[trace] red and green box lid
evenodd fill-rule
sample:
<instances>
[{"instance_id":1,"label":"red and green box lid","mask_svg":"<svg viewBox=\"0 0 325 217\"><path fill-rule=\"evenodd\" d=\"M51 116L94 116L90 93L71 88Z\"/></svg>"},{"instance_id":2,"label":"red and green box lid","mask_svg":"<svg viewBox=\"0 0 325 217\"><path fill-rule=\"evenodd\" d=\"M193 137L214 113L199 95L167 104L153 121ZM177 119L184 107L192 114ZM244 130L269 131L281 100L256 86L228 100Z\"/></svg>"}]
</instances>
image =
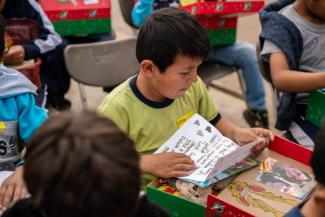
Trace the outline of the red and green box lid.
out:
<instances>
[{"instance_id":1,"label":"red and green box lid","mask_svg":"<svg viewBox=\"0 0 325 217\"><path fill-rule=\"evenodd\" d=\"M101 18L108 18L111 16L110 9L111 7L110 0L38 0L39 3L51 21L68 20L75 20Z\"/></svg>"}]
</instances>

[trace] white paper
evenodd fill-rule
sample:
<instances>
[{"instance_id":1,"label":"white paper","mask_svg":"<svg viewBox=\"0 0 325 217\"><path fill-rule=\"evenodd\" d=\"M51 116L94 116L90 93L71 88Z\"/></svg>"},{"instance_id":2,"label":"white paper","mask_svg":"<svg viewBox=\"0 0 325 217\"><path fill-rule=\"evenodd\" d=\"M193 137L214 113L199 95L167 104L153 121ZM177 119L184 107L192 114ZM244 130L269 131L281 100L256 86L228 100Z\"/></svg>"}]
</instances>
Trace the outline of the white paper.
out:
<instances>
[{"instance_id":1,"label":"white paper","mask_svg":"<svg viewBox=\"0 0 325 217\"><path fill-rule=\"evenodd\" d=\"M223 136L214 126L198 114L195 114L160 147L155 153L172 152L183 153L189 156L195 162L196 168L190 175L181 178L203 182L212 177L216 174L223 171L231 166L247 157L250 153L250 149L256 145L260 141L256 141L250 144L241 147L237 144L228 138Z\"/></svg>"},{"instance_id":2,"label":"white paper","mask_svg":"<svg viewBox=\"0 0 325 217\"><path fill-rule=\"evenodd\" d=\"M84 0L84 4L86 5L93 4L98 4L99 2L99 0Z\"/></svg>"}]
</instances>

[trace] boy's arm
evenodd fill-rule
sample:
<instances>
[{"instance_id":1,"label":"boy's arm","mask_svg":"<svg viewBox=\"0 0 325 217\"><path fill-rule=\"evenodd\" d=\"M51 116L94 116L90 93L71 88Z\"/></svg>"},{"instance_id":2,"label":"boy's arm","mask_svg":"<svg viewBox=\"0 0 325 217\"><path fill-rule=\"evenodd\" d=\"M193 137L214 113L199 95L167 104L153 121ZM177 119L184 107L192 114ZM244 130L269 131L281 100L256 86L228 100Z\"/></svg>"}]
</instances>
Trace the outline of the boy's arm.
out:
<instances>
[{"instance_id":1,"label":"boy's arm","mask_svg":"<svg viewBox=\"0 0 325 217\"><path fill-rule=\"evenodd\" d=\"M191 158L184 154L180 153L168 152L157 154L150 154L141 156L140 161L140 168L143 173L149 173L159 177L165 178L178 177L189 175L189 171L195 169L194 161Z\"/></svg>"},{"instance_id":2,"label":"boy's arm","mask_svg":"<svg viewBox=\"0 0 325 217\"><path fill-rule=\"evenodd\" d=\"M135 5L133 9L132 10L132 20L135 26L140 27L143 23L146 18L153 12L153 6L154 0L139 0Z\"/></svg>"},{"instance_id":3,"label":"boy's arm","mask_svg":"<svg viewBox=\"0 0 325 217\"><path fill-rule=\"evenodd\" d=\"M280 52L270 54L270 67L272 80L274 85L276 89L280 91L293 92L306 92L318 89L325 87L325 72L315 72L311 73L298 71L294 71L290 70L285 54Z\"/></svg>"},{"instance_id":4,"label":"boy's arm","mask_svg":"<svg viewBox=\"0 0 325 217\"><path fill-rule=\"evenodd\" d=\"M19 127L19 134L21 138L22 138L24 142L28 142L31 137L36 130L40 127L47 118L47 114L44 109L41 108L35 104L35 100L34 95L30 93L25 93L27 94L22 94L16 97L17 104L19 115L18 119Z\"/></svg>"}]
</instances>

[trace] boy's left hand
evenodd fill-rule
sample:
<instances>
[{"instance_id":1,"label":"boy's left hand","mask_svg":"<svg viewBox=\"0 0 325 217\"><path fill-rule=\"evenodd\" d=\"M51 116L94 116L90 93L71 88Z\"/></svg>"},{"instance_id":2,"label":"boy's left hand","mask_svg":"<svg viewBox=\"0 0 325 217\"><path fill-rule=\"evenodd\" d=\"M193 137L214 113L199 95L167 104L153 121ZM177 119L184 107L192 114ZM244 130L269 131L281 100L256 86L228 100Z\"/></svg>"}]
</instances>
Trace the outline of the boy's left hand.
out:
<instances>
[{"instance_id":1,"label":"boy's left hand","mask_svg":"<svg viewBox=\"0 0 325 217\"><path fill-rule=\"evenodd\" d=\"M23 46L19 45L15 45L10 48L9 48L8 52L5 53L4 58L4 63L10 65L16 65L20 64L24 61L25 55L25 51Z\"/></svg>"},{"instance_id":2,"label":"boy's left hand","mask_svg":"<svg viewBox=\"0 0 325 217\"><path fill-rule=\"evenodd\" d=\"M26 197L28 193L24 182L23 177L24 166L23 165L19 167L6 179L4 181L1 185L0 190L0 210L4 210L7 209L10 204L11 203Z\"/></svg>"},{"instance_id":3,"label":"boy's left hand","mask_svg":"<svg viewBox=\"0 0 325 217\"><path fill-rule=\"evenodd\" d=\"M274 134L269 130L261 128L239 128L239 127L235 129L234 135L235 143L236 141L239 145L243 145L249 143L258 139L258 137L265 137L272 141L274 140ZM259 155L264 149L267 145L267 143L266 142L262 142L253 147L251 151L256 155Z\"/></svg>"}]
</instances>

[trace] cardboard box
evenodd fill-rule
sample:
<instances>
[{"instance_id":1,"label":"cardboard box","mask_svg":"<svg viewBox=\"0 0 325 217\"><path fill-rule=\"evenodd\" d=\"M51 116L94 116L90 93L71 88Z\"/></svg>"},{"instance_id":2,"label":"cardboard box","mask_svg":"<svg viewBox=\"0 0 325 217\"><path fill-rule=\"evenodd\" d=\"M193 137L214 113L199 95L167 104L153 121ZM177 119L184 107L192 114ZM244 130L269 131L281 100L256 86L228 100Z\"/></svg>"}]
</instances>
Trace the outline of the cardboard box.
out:
<instances>
[{"instance_id":1,"label":"cardboard box","mask_svg":"<svg viewBox=\"0 0 325 217\"><path fill-rule=\"evenodd\" d=\"M319 127L321 127L321 125L325 118L325 92L321 92L319 89L318 91L314 91L310 93L308 103L307 109L307 113L306 118L314 124Z\"/></svg>"},{"instance_id":2,"label":"cardboard box","mask_svg":"<svg viewBox=\"0 0 325 217\"><path fill-rule=\"evenodd\" d=\"M63 1L55 0L39 0L39 3L49 18L52 22L57 32L62 36L83 36L91 34L107 33L111 32L111 17L110 10L111 6L109 0L67 0Z\"/></svg>"},{"instance_id":3,"label":"cardboard box","mask_svg":"<svg viewBox=\"0 0 325 217\"><path fill-rule=\"evenodd\" d=\"M276 190L271 187L262 184L256 181L253 176L257 173L258 168L254 168L241 174L225 189L219 195L209 195L206 207L187 200L156 189L159 185L158 181L154 181L147 186L147 194L149 199L167 210L171 216L178 217L213 217L218 216L222 217L235 216L247 217L256 216L271 217L276 216L270 210L270 206L273 210L280 210L277 214L284 213L290 210L293 206L279 201L283 200L292 203L298 203L301 201L294 197ZM257 158L262 161L268 157L274 158L311 174L312 173L311 169L308 165L312 152L308 149L279 137L276 137L275 141L271 142L268 149L267 149ZM259 186L259 189L264 188L264 197L272 197L276 198L263 204L261 201L266 200L258 195L250 194L251 195L250 199L240 197L246 193L241 190L246 189L244 185L238 185L239 182L251 186L253 190L255 185ZM257 202L254 205L250 204L243 205L247 201L253 201ZM241 200L245 202L240 203Z\"/></svg>"}]
</instances>

